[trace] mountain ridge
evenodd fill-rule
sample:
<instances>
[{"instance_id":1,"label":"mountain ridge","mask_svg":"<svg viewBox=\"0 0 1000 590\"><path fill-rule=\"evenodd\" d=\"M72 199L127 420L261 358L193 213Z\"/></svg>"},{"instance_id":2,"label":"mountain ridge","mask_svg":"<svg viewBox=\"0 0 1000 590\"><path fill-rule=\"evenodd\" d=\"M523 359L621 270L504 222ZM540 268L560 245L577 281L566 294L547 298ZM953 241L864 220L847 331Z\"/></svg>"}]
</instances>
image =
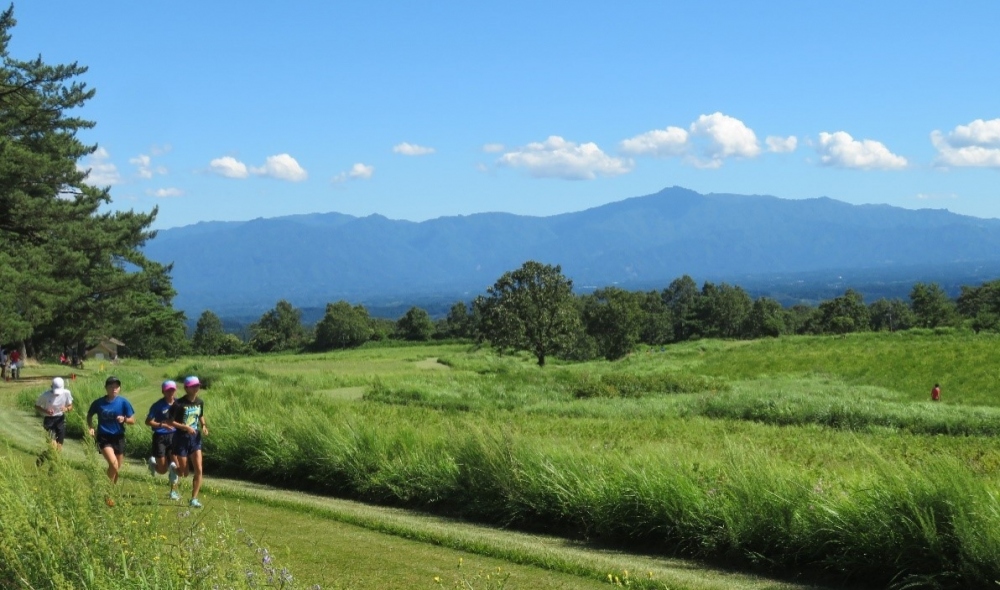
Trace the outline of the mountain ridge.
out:
<instances>
[{"instance_id":1,"label":"mountain ridge","mask_svg":"<svg viewBox=\"0 0 1000 590\"><path fill-rule=\"evenodd\" d=\"M332 212L230 222L207 222L159 231L144 249L151 259L173 264L178 307L192 314L205 309L266 309L282 298L300 306L320 306L329 301L416 296L478 294L504 273L531 259L562 266L564 273L579 285L634 285L661 282L664 286L680 275L725 277L758 273L785 273L1000 260L1000 220L965 216L938 209L909 210L885 205L853 205L826 197L792 200L765 195L702 194L680 187L670 187L650 195L633 197L580 211L540 217L493 212L441 217L420 222L393 220L378 214L361 217Z\"/></svg>"}]
</instances>

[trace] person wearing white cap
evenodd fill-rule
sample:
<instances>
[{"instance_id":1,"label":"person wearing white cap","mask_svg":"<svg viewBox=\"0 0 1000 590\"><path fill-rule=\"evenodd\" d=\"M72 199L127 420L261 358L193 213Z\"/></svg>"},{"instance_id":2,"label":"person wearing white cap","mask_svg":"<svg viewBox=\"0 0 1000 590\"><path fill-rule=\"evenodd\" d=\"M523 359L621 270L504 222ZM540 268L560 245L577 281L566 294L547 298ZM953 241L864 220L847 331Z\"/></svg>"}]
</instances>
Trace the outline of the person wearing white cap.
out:
<instances>
[{"instance_id":1,"label":"person wearing white cap","mask_svg":"<svg viewBox=\"0 0 1000 590\"><path fill-rule=\"evenodd\" d=\"M40 395L36 401L35 406L36 412L44 417L43 426L48 433L52 444L57 450L61 450L65 436L65 413L71 411L73 407L73 398L71 392L65 388L64 380L59 376L52 379L51 388Z\"/></svg>"}]
</instances>

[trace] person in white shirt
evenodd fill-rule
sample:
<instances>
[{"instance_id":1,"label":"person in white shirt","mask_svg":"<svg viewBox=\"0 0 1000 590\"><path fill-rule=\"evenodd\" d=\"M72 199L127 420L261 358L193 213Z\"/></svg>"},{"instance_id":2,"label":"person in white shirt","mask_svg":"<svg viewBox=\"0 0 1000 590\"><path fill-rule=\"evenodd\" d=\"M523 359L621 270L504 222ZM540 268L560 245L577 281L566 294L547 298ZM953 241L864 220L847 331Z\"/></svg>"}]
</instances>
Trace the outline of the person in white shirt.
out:
<instances>
[{"instance_id":1,"label":"person in white shirt","mask_svg":"<svg viewBox=\"0 0 1000 590\"><path fill-rule=\"evenodd\" d=\"M65 435L65 413L71 411L73 407L73 400L71 392L65 388L64 380L60 377L55 377L52 381L52 385L50 389L40 395L35 404L36 412L44 417L43 424L44 429L49 433L51 441L57 450L61 450Z\"/></svg>"}]
</instances>

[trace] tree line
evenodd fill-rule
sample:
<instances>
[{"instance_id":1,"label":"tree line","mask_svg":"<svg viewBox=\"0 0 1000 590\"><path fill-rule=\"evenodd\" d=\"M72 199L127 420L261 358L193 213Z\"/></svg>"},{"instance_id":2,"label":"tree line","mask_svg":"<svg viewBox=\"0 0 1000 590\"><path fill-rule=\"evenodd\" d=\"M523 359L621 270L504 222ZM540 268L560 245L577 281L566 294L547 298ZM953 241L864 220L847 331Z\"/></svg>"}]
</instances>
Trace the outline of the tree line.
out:
<instances>
[{"instance_id":1,"label":"tree line","mask_svg":"<svg viewBox=\"0 0 1000 590\"><path fill-rule=\"evenodd\" d=\"M866 305L860 292L848 288L844 294L814 306L802 304L785 307L770 297L753 298L740 286L706 281L700 286L688 275L677 278L661 290L631 291L612 286L581 295L574 295L572 281L562 274L561 267L530 261L502 276L482 295L469 302L454 302L446 317L435 320L420 307L413 307L397 320L370 317L364 306L341 301L327 305L324 316L314 327L303 326L300 310L283 300L249 327L247 340L225 332L221 319L209 310L200 316L191 341L191 352L208 355L262 353L285 351L323 351L356 347L370 341L463 339L491 346L501 352L528 351L542 366L549 357L576 360L623 358L641 344L656 346L703 338L753 339L795 334L843 334L862 331L895 331L916 328L964 327L977 331L1000 331L1000 279L974 287L963 286L957 300L951 299L937 283L915 283L907 300L883 298Z\"/></svg>"}]
</instances>

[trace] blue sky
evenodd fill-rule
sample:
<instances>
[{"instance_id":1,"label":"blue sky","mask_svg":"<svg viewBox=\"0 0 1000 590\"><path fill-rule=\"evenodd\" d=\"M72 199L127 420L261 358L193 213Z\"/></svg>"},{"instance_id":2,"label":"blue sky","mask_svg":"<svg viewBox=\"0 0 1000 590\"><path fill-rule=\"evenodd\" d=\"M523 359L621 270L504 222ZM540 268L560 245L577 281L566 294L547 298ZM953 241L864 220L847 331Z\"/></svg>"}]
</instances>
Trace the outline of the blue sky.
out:
<instances>
[{"instance_id":1,"label":"blue sky","mask_svg":"<svg viewBox=\"0 0 1000 590\"><path fill-rule=\"evenodd\" d=\"M49 63L77 62L90 68L83 78L98 94L79 114L98 123L81 138L101 148L85 165L94 184L111 185L115 208L160 209L156 227L327 211L415 220L492 210L540 216L579 210L677 185L708 193L769 194L784 198L830 197L852 203L881 203L910 208L940 208L981 217L1000 217L1000 2L504 2L272 2L215 0L162 2L49 0L17 3L10 53L19 58L43 57Z\"/></svg>"}]
</instances>

